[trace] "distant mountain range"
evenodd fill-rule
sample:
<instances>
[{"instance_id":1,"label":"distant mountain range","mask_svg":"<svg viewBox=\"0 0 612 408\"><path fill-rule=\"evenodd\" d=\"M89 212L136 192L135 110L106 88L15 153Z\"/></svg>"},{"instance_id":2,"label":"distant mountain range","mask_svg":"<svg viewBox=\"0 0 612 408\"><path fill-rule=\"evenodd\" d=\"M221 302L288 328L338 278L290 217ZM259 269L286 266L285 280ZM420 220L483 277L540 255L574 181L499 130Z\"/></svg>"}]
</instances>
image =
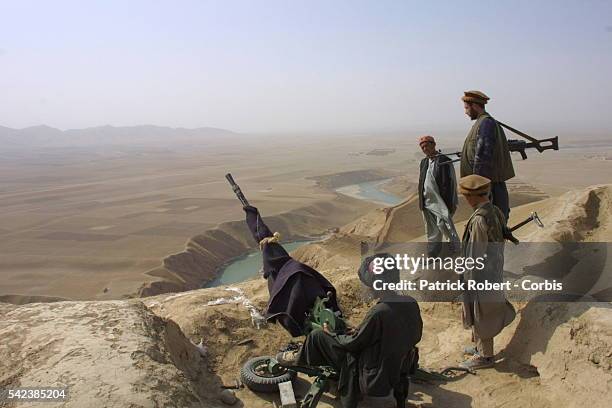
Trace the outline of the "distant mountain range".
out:
<instances>
[{"instance_id":1,"label":"distant mountain range","mask_svg":"<svg viewBox=\"0 0 612 408\"><path fill-rule=\"evenodd\" d=\"M236 139L242 135L228 130L206 127L192 129L164 127L149 125L120 127L110 126L103 126L80 129L61 130L43 125L17 129L0 126L0 146L7 147L52 147L75 146L114 145L123 145L144 143L157 145L180 142L218 141L220 139Z\"/></svg>"}]
</instances>

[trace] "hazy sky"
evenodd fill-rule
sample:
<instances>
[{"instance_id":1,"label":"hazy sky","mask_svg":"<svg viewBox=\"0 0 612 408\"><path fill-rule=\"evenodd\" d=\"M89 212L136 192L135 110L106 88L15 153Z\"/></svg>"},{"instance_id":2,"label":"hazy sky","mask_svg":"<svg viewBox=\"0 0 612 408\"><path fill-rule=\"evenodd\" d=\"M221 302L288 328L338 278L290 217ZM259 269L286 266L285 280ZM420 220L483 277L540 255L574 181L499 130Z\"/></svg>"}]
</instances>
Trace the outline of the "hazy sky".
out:
<instances>
[{"instance_id":1,"label":"hazy sky","mask_svg":"<svg viewBox=\"0 0 612 408\"><path fill-rule=\"evenodd\" d=\"M149 124L189 127L211 126L246 132L341 132L394 131L412 129L441 130L467 127L459 98L466 89L480 88L492 98L489 109L496 117L520 128L567 128L591 130L612 130L612 1L338 1L130 1L46 1L1 1L0 6L0 125L18 127L45 124L63 129L102 125L126 125Z\"/></svg>"}]
</instances>

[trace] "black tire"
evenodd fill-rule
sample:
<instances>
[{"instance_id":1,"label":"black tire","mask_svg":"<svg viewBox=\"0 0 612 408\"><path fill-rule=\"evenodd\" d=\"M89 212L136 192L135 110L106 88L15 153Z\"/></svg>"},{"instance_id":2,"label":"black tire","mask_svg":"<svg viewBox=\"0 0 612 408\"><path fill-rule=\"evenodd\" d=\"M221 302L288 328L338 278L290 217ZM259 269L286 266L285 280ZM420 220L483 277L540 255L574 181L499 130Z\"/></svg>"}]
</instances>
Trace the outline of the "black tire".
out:
<instances>
[{"instance_id":1,"label":"black tire","mask_svg":"<svg viewBox=\"0 0 612 408\"><path fill-rule=\"evenodd\" d=\"M294 380L296 376L296 372L289 370L284 370L281 374L275 375L271 374L265 375L261 375L261 368L273 357L269 356L263 356L250 359L242 366L240 374L241 380L246 387L255 392L270 393L274 393L278 392L278 384L281 383Z\"/></svg>"}]
</instances>

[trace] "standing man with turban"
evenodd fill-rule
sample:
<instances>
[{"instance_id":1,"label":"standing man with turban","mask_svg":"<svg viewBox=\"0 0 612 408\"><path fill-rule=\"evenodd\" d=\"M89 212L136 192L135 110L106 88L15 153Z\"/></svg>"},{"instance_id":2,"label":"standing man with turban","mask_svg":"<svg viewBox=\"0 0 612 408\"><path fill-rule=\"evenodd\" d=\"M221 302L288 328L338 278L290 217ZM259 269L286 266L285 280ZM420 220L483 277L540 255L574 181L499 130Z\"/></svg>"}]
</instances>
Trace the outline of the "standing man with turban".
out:
<instances>
[{"instance_id":1,"label":"standing man with turban","mask_svg":"<svg viewBox=\"0 0 612 408\"><path fill-rule=\"evenodd\" d=\"M491 200L493 204L500 208L507 223L510 210L508 193L505 181L515 176L507 140L502 128L494 118L485 111L485 106L490 98L480 91L471 90L465 92L462 98L466 115L475 122L465 140L461 154L460 173L461 177L473 174L485 177L491 180Z\"/></svg>"},{"instance_id":2,"label":"standing man with turban","mask_svg":"<svg viewBox=\"0 0 612 408\"><path fill-rule=\"evenodd\" d=\"M504 235L505 221L500 209L489 202L490 180L478 175L470 175L459 179L459 191L474 210L467 222L462 240L462 256L466 259L473 259L476 263L478 258L484 263L482 268L475 267L467 268L463 275L463 279L467 286L471 280L476 283L503 283L504 247ZM464 352L472 357L460 364L464 368L475 369L485 368L494 366L494 337L513 321L516 315L514 307L506 300L503 290L466 290L463 295L463 327L472 329L472 339L475 345L464 348Z\"/></svg>"},{"instance_id":3,"label":"standing man with turban","mask_svg":"<svg viewBox=\"0 0 612 408\"><path fill-rule=\"evenodd\" d=\"M459 249L460 241L454 225L452 219L457 207L456 181L454 168L450 159L437 151L435 139L430 135L419 137L419 145L426 157L421 160L418 191L419 195L419 206L422 212L428 241L428 256L437 256L441 249L443 238L445 237L451 242L451 249L454 253Z\"/></svg>"}]
</instances>

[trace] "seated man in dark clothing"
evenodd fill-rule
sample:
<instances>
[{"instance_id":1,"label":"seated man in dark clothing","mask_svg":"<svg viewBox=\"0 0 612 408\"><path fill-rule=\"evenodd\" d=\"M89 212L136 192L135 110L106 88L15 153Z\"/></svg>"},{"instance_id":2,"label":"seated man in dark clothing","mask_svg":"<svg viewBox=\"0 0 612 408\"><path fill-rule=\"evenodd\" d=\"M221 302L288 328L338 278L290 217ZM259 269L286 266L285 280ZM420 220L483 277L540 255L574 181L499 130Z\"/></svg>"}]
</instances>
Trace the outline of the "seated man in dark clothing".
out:
<instances>
[{"instance_id":1,"label":"seated man in dark clothing","mask_svg":"<svg viewBox=\"0 0 612 408\"><path fill-rule=\"evenodd\" d=\"M266 317L269 321L278 322L294 337L300 336L304 334L306 316L314 304L317 297L324 298L331 292L330 299L326 306L335 311L339 311L336 298L336 291L332 284L316 270L293 259L278 242L279 234L273 233L263 221L256 207L245 206L246 220L249 230L261 249L263 260L263 277L267 279L270 298L267 306Z\"/></svg>"},{"instance_id":2,"label":"seated man in dark clothing","mask_svg":"<svg viewBox=\"0 0 612 408\"><path fill-rule=\"evenodd\" d=\"M372 265L375 258L388 258L389 254L380 254L366 258L360 269L359 277L378 300L378 304L371 308L359 327L345 334L335 334L325 329L311 331L300 350L281 353L275 358L283 365L330 366L339 371L338 390L344 408L355 408L362 394L377 397L386 397L393 390L398 403L406 398L408 384L407 375L413 364L416 352L415 346L420 341L422 333L422 322L418 305L414 299L388 290L373 290L375 280L389 283L399 282L399 272L396 268L385 271L381 274L374 274Z\"/></svg>"}]
</instances>

